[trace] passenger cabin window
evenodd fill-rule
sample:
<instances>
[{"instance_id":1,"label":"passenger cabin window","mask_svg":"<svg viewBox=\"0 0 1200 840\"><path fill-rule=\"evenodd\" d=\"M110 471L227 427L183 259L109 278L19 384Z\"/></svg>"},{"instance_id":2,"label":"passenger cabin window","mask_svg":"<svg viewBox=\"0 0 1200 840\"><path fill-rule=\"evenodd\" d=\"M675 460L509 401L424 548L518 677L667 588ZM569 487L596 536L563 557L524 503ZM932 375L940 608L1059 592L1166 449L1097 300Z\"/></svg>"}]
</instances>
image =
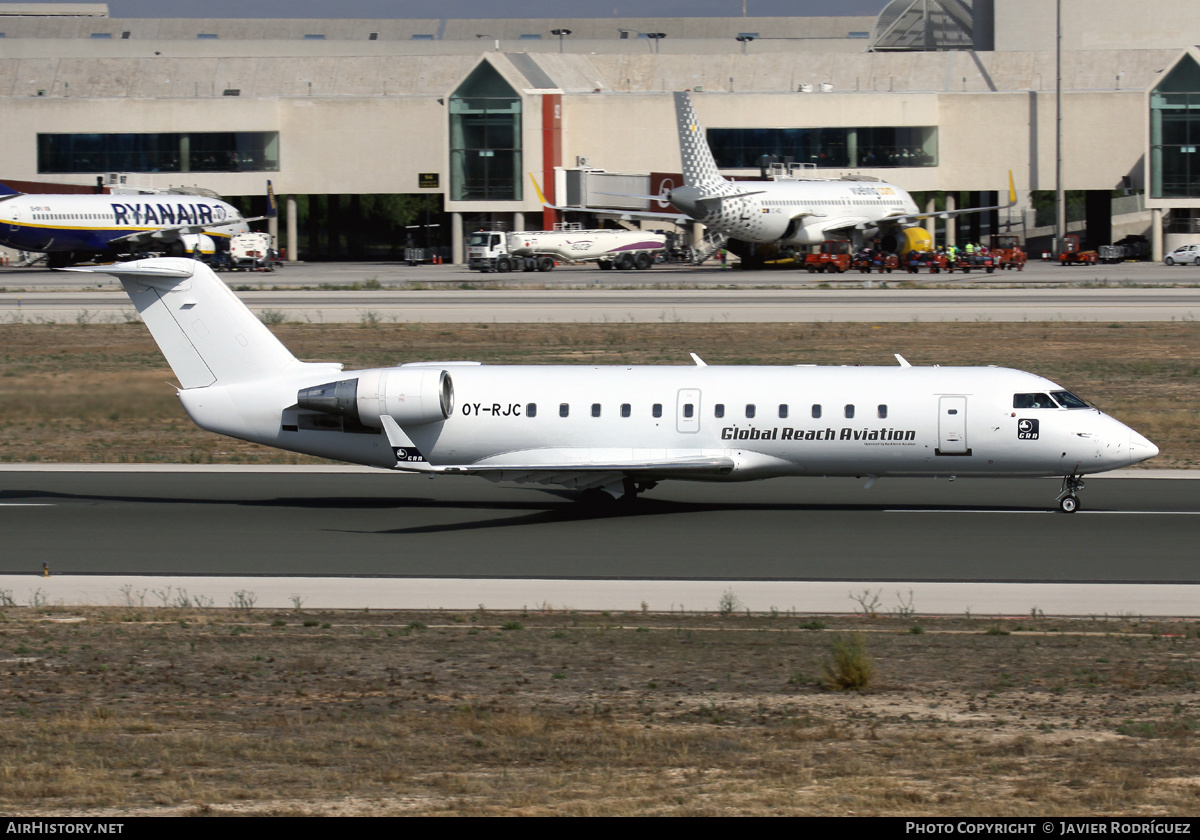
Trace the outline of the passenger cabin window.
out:
<instances>
[{"instance_id":1,"label":"passenger cabin window","mask_svg":"<svg viewBox=\"0 0 1200 840\"><path fill-rule=\"evenodd\" d=\"M536 417L537 411L537 403L529 403L526 407L526 416L531 418Z\"/></svg>"},{"instance_id":2,"label":"passenger cabin window","mask_svg":"<svg viewBox=\"0 0 1200 840\"><path fill-rule=\"evenodd\" d=\"M812 407L811 414L812 418L817 419L821 418L822 414L822 408L820 404L813 404Z\"/></svg>"},{"instance_id":3,"label":"passenger cabin window","mask_svg":"<svg viewBox=\"0 0 1200 840\"><path fill-rule=\"evenodd\" d=\"M844 414L845 418L849 419L853 419L855 414L855 406L852 404L847 404L844 408Z\"/></svg>"},{"instance_id":4,"label":"passenger cabin window","mask_svg":"<svg viewBox=\"0 0 1200 840\"><path fill-rule=\"evenodd\" d=\"M631 416L631 404L622 404L620 412L622 418L627 418Z\"/></svg>"},{"instance_id":5,"label":"passenger cabin window","mask_svg":"<svg viewBox=\"0 0 1200 840\"><path fill-rule=\"evenodd\" d=\"M655 418L662 418L662 404L654 404L652 408L652 416Z\"/></svg>"},{"instance_id":6,"label":"passenger cabin window","mask_svg":"<svg viewBox=\"0 0 1200 840\"><path fill-rule=\"evenodd\" d=\"M778 408L778 415L780 419L786 419L789 413L788 404L780 404Z\"/></svg>"},{"instance_id":7,"label":"passenger cabin window","mask_svg":"<svg viewBox=\"0 0 1200 840\"><path fill-rule=\"evenodd\" d=\"M886 419L888 415L888 408L886 404L881 404L877 406L877 417L880 419Z\"/></svg>"},{"instance_id":8,"label":"passenger cabin window","mask_svg":"<svg viewBox=\"0 0 1200 840\"><path fill-rule=\"evenodd\" d=\"M1057 404L1052 400L1048 394L1042 393L1027 393L1025 394L1015 394L1013 400L1013 408L1024 409L1047 408L1058 408Z\"/></svg>"},{"instance_id":9,"label":"passenger cabin window","mask_svg":"<svg viewBox=\"0 0 1200 840\"><path fill-rule=\"evenodd\" d=\"M724 404L715 404L714 409L714 416L717 418L723 418L725 415L725 408Z\"/></svg>"},{"instance_id":10,"label":"passenger cabin window","mask_svg":"<svg viewBox=\"0 0 1200 840\"><path fill-rule=\"evenodd\" d=\"M560 404L559 411L560 417L564 418L569 416L569 404L565 403Z\"/></svg>"},{"instance_id":11,"label":"passenger cabin window","mask_svg":"<svg viewBox=\"0 0 1200 840\"><path fill-rule=\"evenodd\" d=\"M591 405L591 416L595 417L597 418L601 416L601 404L597 403Z\"/></svg>"},{"instance_id":12,"label":"passenger cabin window","mask_svg":"<svg viewBox=\"0 0 1200 840\"><path fill-rule=\"evenodd\" d=\"M745 407L745 417L748 419L753 419L756 415L756 406L753 404L747 404Z\"/></svg>"}]
</instances>

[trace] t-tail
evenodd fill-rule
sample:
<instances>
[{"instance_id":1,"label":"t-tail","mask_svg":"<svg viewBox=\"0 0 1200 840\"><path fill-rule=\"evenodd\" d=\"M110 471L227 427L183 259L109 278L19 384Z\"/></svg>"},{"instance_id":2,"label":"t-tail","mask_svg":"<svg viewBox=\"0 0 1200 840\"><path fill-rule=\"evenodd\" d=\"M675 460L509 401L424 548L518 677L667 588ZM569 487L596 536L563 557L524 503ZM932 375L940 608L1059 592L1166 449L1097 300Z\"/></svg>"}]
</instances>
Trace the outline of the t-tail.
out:
<instances>
[{"instance_id":1,"label":"t-tail","mask_svg":"<svg viewBox=\"0 0 1200 840\"><path fill-rule=\"evenodd\" d=\"M183 258L158 258L93 268L74 268L66 270L105 273L118 278L159 346L183 390L220 385L234 385L300 371L304 366L203 262Z\"/></svg>"}]
</instances>

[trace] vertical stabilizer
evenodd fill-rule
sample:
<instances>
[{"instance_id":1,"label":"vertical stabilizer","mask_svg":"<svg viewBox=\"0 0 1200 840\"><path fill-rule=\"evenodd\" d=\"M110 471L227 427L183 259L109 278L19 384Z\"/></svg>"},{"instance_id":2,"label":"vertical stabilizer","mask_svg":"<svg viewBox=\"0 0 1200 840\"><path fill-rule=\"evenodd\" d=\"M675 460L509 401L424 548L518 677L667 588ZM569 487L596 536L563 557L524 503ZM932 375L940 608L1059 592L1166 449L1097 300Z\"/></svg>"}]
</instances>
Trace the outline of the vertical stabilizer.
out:
<instances>
[{"instance_id":1,"label":"vertical stabilizer","mask_svg":"<svg viewBox=\"0 0 1200 840\"><path fill-rule=\"evenodd\" d=\"M697 117L687 92L675 92L675 107L682 162L682 172L685 184L698 187L710 187L727 184L726 179L719 173L702 127Z\"/></svg>"},{"instance_id":2,"label":"vertical stabilizer","mask_svg":"<svg viewBox=\"0 0 1200 840\"><path fill-rule=\"evenodd\" d=\"M297 369L302 365L209 267L202 262L183 258L156 258L97 267L67 269L112 275L119 279L184 389L249 382Z\"/></svg>"}]
</instances>

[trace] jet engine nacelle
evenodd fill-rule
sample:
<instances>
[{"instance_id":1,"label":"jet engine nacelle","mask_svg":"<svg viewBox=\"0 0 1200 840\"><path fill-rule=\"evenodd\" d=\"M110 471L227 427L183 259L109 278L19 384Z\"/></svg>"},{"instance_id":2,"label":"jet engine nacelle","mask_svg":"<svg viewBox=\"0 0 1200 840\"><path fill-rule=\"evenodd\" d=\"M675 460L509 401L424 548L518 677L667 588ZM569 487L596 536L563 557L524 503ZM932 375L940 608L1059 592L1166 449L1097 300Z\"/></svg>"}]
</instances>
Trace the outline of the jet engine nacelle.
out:
<instances>
[{"instance_id":1,"label":"jet engine nacelle","mask_svg":"<svg viewBox=\"0 0 1200 840\"><path fill-rule=\"evenodd\" d=\"M400 427L423 425L444 420L450 416L454 406L453 383L447 371L434 367L403 367L362 371L357 378L337 381L300 390L297 396L297 407L354 419L367 427L382 428L382 415L391 416Z\"/></svg>"},{"instance_id":2,"label":"jet engine nacelle","mask_svg":"<svg viewBox=\"0 0 1200 840\"><path fill-rule=\"evenodd\" d=\"M928 231L922 227L916 226L887 230L881 241L882 247L889 252L902 255L914 250L920 252L933 250L933 241Z\"/></svg>"}]
</instances>

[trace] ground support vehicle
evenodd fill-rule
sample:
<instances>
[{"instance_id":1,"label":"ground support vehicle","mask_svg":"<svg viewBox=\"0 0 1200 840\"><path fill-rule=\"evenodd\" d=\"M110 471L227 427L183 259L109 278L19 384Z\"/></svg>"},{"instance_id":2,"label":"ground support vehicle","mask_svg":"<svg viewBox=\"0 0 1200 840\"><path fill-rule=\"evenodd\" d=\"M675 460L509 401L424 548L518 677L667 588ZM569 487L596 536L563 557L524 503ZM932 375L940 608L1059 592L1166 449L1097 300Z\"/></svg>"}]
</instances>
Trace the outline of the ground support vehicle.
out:
<instances>
[{"instance_id":1,"label":"ground support vehicle","mask_svg":"<svg viewBox=\"0 0 1200 840\"><path fill-rule=\"evenodd\" d=\"M278 255L273 246L273 239L269 233L250 232L233 235L230 239L227 268L232 271L273 271L279 262Z\"/></svg>"},{"instance_id":2,"label":"ground support vehicle","mask_svg":"<svg viewBox=\"0 0 1200 840\"><path fill-rule=\"evenodd\" d=\"M434 264L434 252L432 248L409 247L404 249L404 254L403 261L411 266L427 263Z\"/></svg>"},{"instance_id":3,"label":"ground support vehicle","mask_svg":"<svg viewBox=\"0 0 1200 840\"><path fill-rule=\"evenodd\" d=\"M1021 238L1014 234L996 234L991 237L992 241L990 249L997 263L997 267L1003 270L1013 270L1022 271L1027 260L1027 254L1022 245Z\"/></svg>"},{"instance_id":4,"label":"ground support vehicle","mask_svg":"<svg viewBox=\"0 0 1200 840\"><path fill-rule=\"evenodd\" d=\"M806 255L803 264L805 269L810 273L822 272L831 273L843 273L851 268L850 242L843 240L828 240L822 243L820 251L816 253Z\"/></svg>"},{"instance_id":5,"label":"ground support vehicle","mask_svg":"<svg viewBox=\"0 0 1200 840\"><path fill-rule=\"evenodd\" d=\"M1094 265L1099 261L1099 254L1094 250L1080 250L1079 234L1070 234L1065 237L1065 249L1058 255L1060 265Z\"/></svg>"},{"instance_id":6,"label":"ground support vehicle","mask_svg":"<svg viewBox=\"0 0 1200 840\"><path fill-rule=\"evenodd\" d=\"M920 273L922 268L928 269L929 273L935 274L945 270L947 266L947 260L945 255L932 251L917 252L913 251L904 258L904 266L910 274Z\"/></svg>"},{"instance_id":7,"label":"ground support vehicle","mask_svg":"<svg viewBox=\"0 0 1200 840\"><path fill-rule=\"evenodd\" d=\"M953 264L948 264L946 269L948 272L961 271L966 274L974 270L986 271L986 273L994 273L996 266L996 259L989 254L967 254L959 251Z\"/></svg>"},{"instance_id":8,"label":"ground support vehicle","mask_svg":"<svg viewBox=\"0 0 1200 840\"><path fill-rule=\"evenodd\" d=\"M662 234L620 229L585 230L579 225L561 224L551 231L527 231L506 233L479 231L471 234L468 246L468 267L473 270L505 273L516 270L550 272L559 262L574 263L596 263L601 269L644 270L651 268L657 256L666 249L666 237Z\"/></svg>"},{"instance_id":9,"label":"ground support vehicle","mask_svg":"<svg viewBox=\"0 0 1200 840\"><path fill-rule=\"evenodd\" d=\"M880 251L875 251L870 253L862 252L856 255L851 266L861 273L869 273L873 272L884 273L890 273L899 267L899 259L893 254Z\"/></svg>"}]
</instances>

